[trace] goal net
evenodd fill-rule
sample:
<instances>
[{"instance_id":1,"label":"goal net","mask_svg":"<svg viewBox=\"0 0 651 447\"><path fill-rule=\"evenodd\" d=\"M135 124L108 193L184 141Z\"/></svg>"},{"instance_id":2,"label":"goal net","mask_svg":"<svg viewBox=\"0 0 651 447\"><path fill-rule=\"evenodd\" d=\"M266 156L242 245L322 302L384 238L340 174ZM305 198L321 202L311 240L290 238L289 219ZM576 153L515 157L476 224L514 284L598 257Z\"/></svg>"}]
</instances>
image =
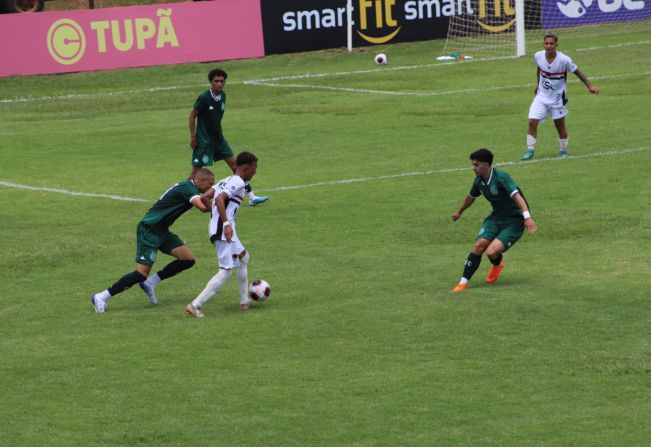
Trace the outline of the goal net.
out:
<instances>
[{"instance_id":1,"label":"goal net","mask_svg":"<svg viewBox=\"0 0 651 447\"><path fill-rule=\"evenodd\" d=\"M524 54L526 46L530 41L537 49L541 48L544 31L562 32L564 38L568 37L576 38L642 32L649 33L651 39L651 0L460 0L459 15L450 17L447 39L444 48L444 54L468 55L473 57L514 56ZM522 1L523 14L516 15L516 1ZM522 26L519 37L517 31L518 25ZM515 18L522 16L520 22Z\"/></svg>"}]
</instances>

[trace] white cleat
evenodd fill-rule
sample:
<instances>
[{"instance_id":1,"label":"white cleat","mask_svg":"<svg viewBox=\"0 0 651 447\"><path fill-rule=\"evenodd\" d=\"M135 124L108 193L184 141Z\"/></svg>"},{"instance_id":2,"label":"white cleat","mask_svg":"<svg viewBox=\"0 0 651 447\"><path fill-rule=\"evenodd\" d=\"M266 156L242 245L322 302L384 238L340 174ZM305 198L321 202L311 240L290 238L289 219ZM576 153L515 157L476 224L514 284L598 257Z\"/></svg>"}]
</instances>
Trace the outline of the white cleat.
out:
<instances>
[{"instance_id":1,"label":"white cleat","mask_svg":"<svg viewBox=\"0 0 651 447\"><path fill-rule=\"evenodd\" d=\"M146 295L148 300L153 304L156 305L158 304L158 300L155 294L154 287L153 287L149 285L145 282L141 282L140 281L139 286L143 291Z\"/></svg>"},{"instance_id":2,"label":"white cleat","mask_svg":"<svg viewBox=\"0 0 651 447\"><path fill-rule=\"evenodd\" d=\"M96 295L92 295L90 299L90 300L94 307L96 313L100 314L105 312L106 308L106 303L105 301L101 299L96 297Z\"/></svg>"},{"instance_id":3,"label":"white cleat","mask_svg":"<svg viewBox=\"0 0 651 447\"><path fill-rule=\"evenodd\" d=\"M186 305L185 310L186 313L197 318L202 318L206 316L204 314L201 309L202 308L196 307L191 302Z\"/></svg>"}]
</instances>

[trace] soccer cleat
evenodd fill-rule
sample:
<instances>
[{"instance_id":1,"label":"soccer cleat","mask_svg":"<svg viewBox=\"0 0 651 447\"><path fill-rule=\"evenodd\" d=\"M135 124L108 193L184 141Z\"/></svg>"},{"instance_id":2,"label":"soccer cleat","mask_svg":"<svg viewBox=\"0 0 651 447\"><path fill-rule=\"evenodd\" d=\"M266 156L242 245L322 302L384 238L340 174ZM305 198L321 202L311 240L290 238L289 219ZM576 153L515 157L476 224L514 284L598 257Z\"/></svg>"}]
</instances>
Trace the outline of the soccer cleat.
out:
<instances>
[{"instance_id":1,"label":"soccer cleat","mask_svg":"<svg viewBox=\"0 0 651 447\"><path fill-rule=\"evenodd\" d=\"M240 303L240 309L241 311L245 311L248 310L252 302L251 300L247 300L246 302L242 303Z\"/></svg>"},{"instance_id":2,"label":"soccer cleat","mask_svg":"<svg viewBox=\"0 0 651 447\"><path fill-rule=\"evenodd\" d=\"M502 260L498 266L496 266L492 265L486 278L486 283L494 283L499 277L501 272L504 267L504 263Z\"/></svg>"},{"instance_id":3,"label":"soccer cleat","mask_svg":"<svg viewBox=\"0 0 651 447\"><path fill-rule=\"evenodd\" d=\"M202 312L201 308L197 307L195 307L191 302L186 305L185 310L186 313L197 318L201 318L205 317L204 313Z\"/></svg>"},{"instance_id":4,"label":"soccer cleat","mask_svg":"<svg viewBox=\"0 0 651 447\"><path fill-rule=\"evenodd\" d=\"M449 292L454 293L461 292L467 290L468 286L468 283L462 284L460 283L454 288Z\"/></svg>"},{"instance_id":5,"label":"soccer cleat","mask_svg":"<svg viewBox=\"0 0 651 447\"><path fill-rule=\"evenodd\" d=\"M106 309L106 303L105 301L98 298L96 298L96 295L92 295L90 299L90 300L94 307L96 313L104 313Z\"/></svg>"},{"instance_id":6,"label":"soccer cleat","mask_svg":"<svg viewBox=\"0 0 651 447\"><path fill-rule=\"evenodd\" d=\"M156 305L158 304L158 300L155 294L154 287L151 286L145 282L141 282L140 281L139 286L143 291L146 295L148 300L153 304Z\"/></svg>"},{"instance_id":7,"label":"soccer cleat","mask_svg":"<svg viewBox=\"0 0 651 447\"><path fill-rule=\"evenodd\" d=\"M566 151L559 151L559 153L557 157L559 159L563 159L568 157L568 152Z\"/></svg>"},{"instance_id":8,"label":"soccer cleat","mask_svg":"<svg viewBox=\"0 0 651 447\"><path fill-rule=\"evenodd\" d=\"M530 149L529 149L521 156L521 160L524 161L532 160L534 157L534 151Z\"/></svg>"},{"instance_id":9,"label":"soccer cleat","mask_svg":"<svg viewBox=\"0 0 651 447\"><path fill-rule=\"evenodd\" d=\"M270 199L269 198L268 196L259 196L254 199L249 201L249 205L252 206L256 206L265 202Z\"/></svg>"}]
</instances>

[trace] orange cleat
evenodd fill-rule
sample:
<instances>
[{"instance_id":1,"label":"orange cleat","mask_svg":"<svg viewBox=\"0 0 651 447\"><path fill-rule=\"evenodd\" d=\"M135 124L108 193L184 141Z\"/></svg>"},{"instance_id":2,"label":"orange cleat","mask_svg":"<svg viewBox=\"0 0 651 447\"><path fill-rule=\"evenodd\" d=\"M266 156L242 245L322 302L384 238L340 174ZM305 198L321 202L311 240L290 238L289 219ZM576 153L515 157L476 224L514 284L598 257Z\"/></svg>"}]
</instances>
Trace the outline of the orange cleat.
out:
<instances>
[{"instance_id":1,"label":"orange cleat","mask_svg":"<svg viewBox=\"0 0 651 447\"><path fill-rule=\"evenodd\" d=\"M504 267L504 263L502 260L498 266L491 266L491 267L485 281L487 282L485 283L494 283L499 277L501 272Z\"/></svg>"},{"instance_id":2,"label":"orange cleat","mask_svg":"<svg viewBox=\"0 0 651 447\"><path fill-rule=\"evenodd\" d=\"M455 293L460 292L467 290L468 287L468 283L463 284L459 283L455 288L450 291L451 293Z\"/></svg>"}]
</instances>

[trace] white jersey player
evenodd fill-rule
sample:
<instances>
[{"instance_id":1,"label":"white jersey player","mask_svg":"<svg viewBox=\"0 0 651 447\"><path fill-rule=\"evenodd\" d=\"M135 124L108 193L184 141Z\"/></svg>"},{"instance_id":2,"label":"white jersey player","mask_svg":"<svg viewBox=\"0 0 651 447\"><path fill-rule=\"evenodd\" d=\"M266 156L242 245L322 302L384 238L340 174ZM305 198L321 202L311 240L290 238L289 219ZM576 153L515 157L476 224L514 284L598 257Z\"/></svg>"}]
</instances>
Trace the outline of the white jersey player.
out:
<instances>
[{"instance_id":1,"label":"white jersey player","mask_svg":"<svg viewBox=\"0 0 651 447\"><path fill-rule=\"evenodd\" d=\"M219 267L219 271L208 283L204 289L192 302L187 304L185 310L190 316L203 317L202 307L226 282L231 277L233 267L238 269L237 278L240 291L240 310L247 310L252 302L248 297L248 267L249 255L239 239L236 228L236 215L245 194L246 183L255 175L257 168L257 157L249 152L241 152L236 159L237 168L234 175L224 178L201 196L202 200L207 201L214 197L212 208L212 215L209 225L209 236L216 250Z\"/></svg>"},{"instance_id":2,"label":"white jersey player","mask_svg":"<svg viewBox=\"0 0 651 447\"><path fill-rule=\"evenodd\" d=\"M568 56L558 51L557 46L558 37L554 33L549 33L544 36L544 51L535 52L534 59L537 66L537 83L535 91L536 95L530 107L528 118L527 151L522 155L521 159L526 161L534 158L538 124L544 122L547 115L551 115L558 133L560 148L558 158L567 158L568 134L565 125L565 116L569 113L566 107L567 99L566 91L567 71L574 73L586 86L591 93L599 94L599 89L591 84L587 78L578 68Z\"/></svg>"}]
</instances>

